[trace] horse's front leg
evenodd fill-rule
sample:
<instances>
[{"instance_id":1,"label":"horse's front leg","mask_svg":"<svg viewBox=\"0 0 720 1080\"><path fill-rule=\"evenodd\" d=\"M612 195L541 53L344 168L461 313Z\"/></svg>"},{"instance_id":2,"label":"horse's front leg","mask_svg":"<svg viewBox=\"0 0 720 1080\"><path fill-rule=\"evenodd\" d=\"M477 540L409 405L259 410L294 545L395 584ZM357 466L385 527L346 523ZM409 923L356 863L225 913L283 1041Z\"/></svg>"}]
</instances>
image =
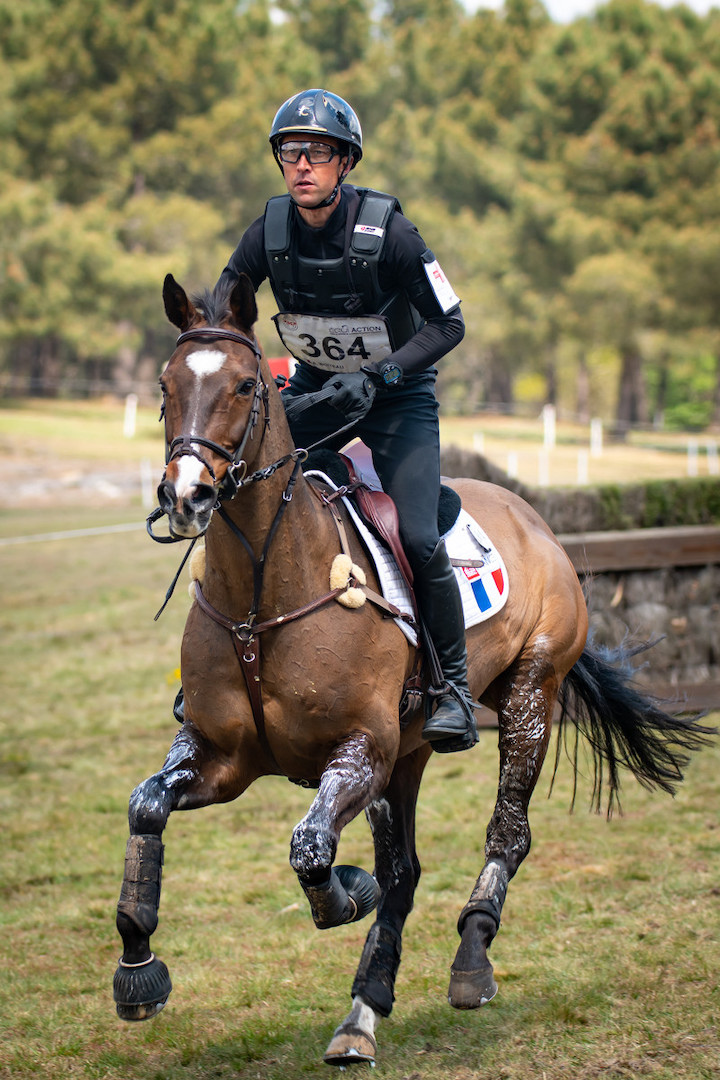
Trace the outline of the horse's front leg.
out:
<instances>
[{"instance_id":1,"label":"horse's front leg","mask_svg":"<svg viewBox=\"0 0 720 1080\"><path fill-rule=\"evenodd\" d=\"M325 929L361 919L377 906L379 887L372 875L357 867L333 867L340 835L345 825L367 806L387 782L387 769L376 750L374 740L365 733L353 732L334 750L323 772L317 794L307 814L294 830L291 843L290 862L309 901L314 921L318 929Z\"/></svg>"},{"instance_id":2,"label":"horse's front leg","mask_svg":"<svg viewBox=\"0 0 720 1080\"><path fill-rule=\"evenodd\" d=\"M343 1065L364 1061L374 1062L376 1047L375 1031L379 1019L390 1016L394 1001L394 987L400 960L403 928L413 905L414 894L420 877L420 868L415 845L415 812L420 781L431 751L428 743L396 763L389 785L383 794L368 806L366 814L372 828L375 850L375 874L382 891L376 920L368 933L352 989L352 1009L335 1031L324 1058L328 1064Z\"/></svg>"},{"instance_id":3,"label":"horse's front leg","mask_svg":"<svg viewBox=\"0 0 720 1080\"><path fill-rule=\"evenodd\" d=\"M211 745L187 722L175 737L162 769L139 785L131 795L129 807L130 836L127 843L124 877L117 909L117 926L123 942L123 953L114 977L114 997L120 1018L131 1021L149 1019L163 1007L172 988L166 965L150 951L150 938L157 927L164 846L161 837L170 813L177 809L190 809L235 798L256 777L244 775L226 759L219 763Z\"/></svg>"},{"instance_id":4,"label":"horse's front leg","mask_svg":"<svg viewBox=\"0 0 720 1080\"><path fill-rule=\"evenodd\" d=\"M531 835L528 817L529 802L540 774L550 738L553 709L557 698L558 680L551 665L541 660L525 658L516 663L505 675L498 705L500 764L498 795L488 828L485 849L485 865L458 922L461 943L452 966L448 997L451 1005L459 1009L473 1009L485 1004L495 996L497 989L487 952L497 932L509 882L530 850Z\"/></svg>"}]
</instances>

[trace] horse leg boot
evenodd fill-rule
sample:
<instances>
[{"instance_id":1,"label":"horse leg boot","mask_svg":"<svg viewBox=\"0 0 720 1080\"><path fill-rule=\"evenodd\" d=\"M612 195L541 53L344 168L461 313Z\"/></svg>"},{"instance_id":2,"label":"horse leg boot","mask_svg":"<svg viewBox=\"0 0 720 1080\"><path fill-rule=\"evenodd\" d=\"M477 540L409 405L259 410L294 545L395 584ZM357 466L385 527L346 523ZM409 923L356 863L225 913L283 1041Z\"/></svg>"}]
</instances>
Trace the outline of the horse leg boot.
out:
<instances>
[{"instance_id":1,"label":"horse leg boot","mask_svg":"<svg viewBox=\"0 0 720 1080\"><path fill-rule=\"evenodd\" d=\"M240 772L231 761L218 761L211 746L203 740L196 731L185 726L177 733L161 770L141 783L131 794L128 813L130 832L126 852L124 877L117 909L117 927L123 943L123 952L114 977L113 990L118 1015L122 1020L135 1021L149 1019L161 1010L173 988L166 965L150 950L150 939L158 924L163 852L162 835L170 813L177 808L189 809L231 799L238 795L254 777Z\"/></svg>"},{"instance_id":2,"label":"horse leg boot","mask_svg":"<svg viewBox=\"0 0 720 1080\"><path fill-rule=\"evenodd\" d=\"M374 1062L377 1047L375 1034L379 1019L390 1016L395 998L395 982L400 962L403 928L413 905L413 897L421 873L415 845L415 818L417 797L422 774L431 752L427 743L408 755L397 760L386 791L366 808L366 815L372 829L375 852L375 873L381 891L376 920L368 933L352 988L352 1009L335 1031L324 1058L326 1063L340 1066L365 1061Z\"/></svg>"},{"instance_id":3,"label":"horse leg boot","mask_svg":"<svg viewBox=\"0 0 720 1080\"><path fill-rule=\"evenodd\" d=\"M529 803L541 771L551 734L553 711L557 699L558 681L552 661L536 648L516 660L501 678L496 701L498 713L500 766L497 800L488 827L485 848L485 864L468 901L460 914L458 925L461 942L452 965L448 995L449 1003L457 1009L475 1009L491 1000L498 991L488 951L498 930L509 884L531 847L531 833L528 816ZM540 649L547 648L545 640Z\"/></svg>"},{"instance_id":4,"label":"horse leg boot","mask_svg":"<svg viewBox=\"0 0 720 1080\"><path fill-rule=\"evenodd\" d=\"M467 675L467 656L462 603L454 571L447 554L444 541L440 540L428 562L415 572L414 586L421 616L436 651L444 679L440 686L431 688L431 696L437 699L437 706L433 714L427 717L422 734L423 738L429 741L436 752L444 753L464 750L473 747L478 739Z\"/></svg>"},{"instance_id":5,"label":"horse leg boot","mask_svg":"<svg viewBox=\"0 0 720 1080\"><path fill-rule=\"evenodd\" d=\"M124 878L117 910L117 924L125 945L114 979L114 994L118 1015L125 1020L144 1020L153 1016L162 1009L172 988L167 966L150 951L149 940L157 927L164 848L159 835L130 835L127 846Z\"/></svg>"}]
</instances>

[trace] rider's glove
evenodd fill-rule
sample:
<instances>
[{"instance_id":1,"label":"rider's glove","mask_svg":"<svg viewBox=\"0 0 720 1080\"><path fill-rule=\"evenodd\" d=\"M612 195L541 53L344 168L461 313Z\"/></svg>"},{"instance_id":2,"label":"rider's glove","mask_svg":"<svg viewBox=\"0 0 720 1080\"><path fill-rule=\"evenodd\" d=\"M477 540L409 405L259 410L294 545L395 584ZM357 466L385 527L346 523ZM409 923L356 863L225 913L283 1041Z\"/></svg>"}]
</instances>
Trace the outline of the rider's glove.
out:
<instances>
[{"instance_id":1,"label":"rider's glove","mask_svg":"<svg viewBox=\"0 0 720 1080\"><path fill-rule=\"evenodd\" d=\"M328 404L343 414L349 422L360 420L369 412L377 392L376 387L370 376L360 370L355 372L343 372L332 375L323 386L323 391L331 388L335 391L328 399Z\"/></svg>"}]
</instances>

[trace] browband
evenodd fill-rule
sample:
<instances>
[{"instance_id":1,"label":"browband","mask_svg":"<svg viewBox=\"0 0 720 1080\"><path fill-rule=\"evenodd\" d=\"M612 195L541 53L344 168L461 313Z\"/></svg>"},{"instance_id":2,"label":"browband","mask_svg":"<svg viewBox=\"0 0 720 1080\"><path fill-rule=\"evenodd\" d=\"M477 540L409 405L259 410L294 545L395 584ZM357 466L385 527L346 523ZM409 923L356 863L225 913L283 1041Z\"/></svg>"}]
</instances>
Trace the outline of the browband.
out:
<instances>
[{"instance_id":1,"label":"browband","mask_svg":"<svg viewBox=\"0 0 720 1080\"><path fill-rule=\"evenodd\" d=\"M176 342L176 347L188 340L207 338L214 339L225 339L234 341L250 348L258 360L262 357L260 349L254 341L246 335L227 329L212 327L198 327L181 333Z\"/></svg>"}]
</instances>

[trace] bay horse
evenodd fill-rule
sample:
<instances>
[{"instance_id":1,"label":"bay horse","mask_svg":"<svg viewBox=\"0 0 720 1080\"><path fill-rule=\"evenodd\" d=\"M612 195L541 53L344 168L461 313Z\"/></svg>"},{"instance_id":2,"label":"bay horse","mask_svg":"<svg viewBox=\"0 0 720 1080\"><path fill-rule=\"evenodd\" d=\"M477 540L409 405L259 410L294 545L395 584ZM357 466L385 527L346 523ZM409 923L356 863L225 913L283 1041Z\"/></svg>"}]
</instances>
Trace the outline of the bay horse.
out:
<instances>
[{"instance_id":1,"label":"bay horse","mask_svg":"<svg viewBox=\"0 0 720 1080\"><path fill-rule=\"evenodd\" d=\"M361 919L377 906L352 987L352 1009L336 1030L323 1060L338 1065L375 1060L377 1022L391 1013L403 931L421 871L415 848L415 812L420 782L432 749L421 737L424 709L417 704L401 726L398 706L416 662L416 649L392 619L371 602L351 609L335 601L346 585L379 589L374 569L351 527L333 514L299 466L306 452L293 445L281 397L252 330L258 313L251 283L243 275L232 289L192 298L168 274L163 292L167 316L181 332L161 379L168 456L155 516L166 514L174 538L205 538L205 568L186 622L181 654L184 718L161 769L134 789L129 802L130 833L116 921L124 949L113 983L118 1014L125 1020L148 1019L162 1008L172 987L167 968L149 949L158 920L164 828L171 812L234 800L262 775L281 775L318 789L308 811L291 834L290 860L319 929ZM587 645L587 608L578 578L560 543L532 507L505 488L463 478L450 482L466 510L482 525L503 556L511 585L503 610L468 631L469 682L474 697L498 713L500 784L487 831L484 865L458 920L460 943L450 971L449 1002L457 1009L475 1009L492 999L497 989L488 952L499 925L508 885L531 847L528 806L542 768L558 703L561 729L570 720L594 748L596 806L605 787L609 811L617 799L620 766L627 766L643 784L673 791L688 756L708 732L691 720L671 716L632 686L631 672ZM375 845L375 871L333 866L341 830L364 809ZM349 571L342 586L328 587L331 563L349 544Z\"/></svg>"}]
</instances>

